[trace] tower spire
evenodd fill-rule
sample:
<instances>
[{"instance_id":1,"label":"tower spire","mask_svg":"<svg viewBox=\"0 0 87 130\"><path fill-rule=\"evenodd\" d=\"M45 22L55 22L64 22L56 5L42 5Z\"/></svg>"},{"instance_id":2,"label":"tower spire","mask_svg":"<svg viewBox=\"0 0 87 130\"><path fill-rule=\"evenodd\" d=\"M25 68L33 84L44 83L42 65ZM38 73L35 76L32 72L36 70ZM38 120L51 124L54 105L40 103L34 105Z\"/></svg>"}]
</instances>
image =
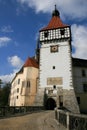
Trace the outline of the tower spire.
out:
<instances>
[{"instance_id":1,"label":"tower spire","mask_svg":"<svg viewBox=\"0 0 87 130\"><path fill-rule=\"evenodd\" d=\"M59 12L56 8L56 3L55 5L55 9L52 13L52 17L56 16L60 17L60 13Z\"/></svg>"},{"instance_id":2,"label":"tower spire","mask_svg":"<svg viewBox=\"0 0 87 130\"><path fill-rule=\"evenodd\" d=\"M55 11L56 9L56 3L55 5Z\"/></svg>"}]
</instances>

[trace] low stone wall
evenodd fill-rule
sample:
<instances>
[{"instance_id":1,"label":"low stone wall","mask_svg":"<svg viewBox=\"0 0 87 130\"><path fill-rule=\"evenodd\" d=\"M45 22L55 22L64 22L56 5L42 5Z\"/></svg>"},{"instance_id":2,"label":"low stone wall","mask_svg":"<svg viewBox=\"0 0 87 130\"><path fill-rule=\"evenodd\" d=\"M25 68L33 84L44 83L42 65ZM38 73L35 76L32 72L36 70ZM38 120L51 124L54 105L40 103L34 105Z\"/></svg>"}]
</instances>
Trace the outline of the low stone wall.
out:
<instances>
[{"instance_id":1,"label":"low stone wall","mask_svg":"<svg viewBox=\"0 0 87 130\"><path fill-rule=\"evenodd\" d=\"M31 113L39 111L44 110L44 107L38 106L18 106L14 107L0 107L0 118L4 118L9 117L23 115L29 113Z\"/></svg>"},{"instance_id":2,"label":"low stone wall","mask_svg":"<svg viewBox=\"0 0 87 130\"><path fill-rule=\"evenodd\" d=\"M75 114L61 110L55 109L55 116L59 123L63 125L68 129L66 130L87 130L87 115L79 114Z\"/></svg>"}]
</instances>

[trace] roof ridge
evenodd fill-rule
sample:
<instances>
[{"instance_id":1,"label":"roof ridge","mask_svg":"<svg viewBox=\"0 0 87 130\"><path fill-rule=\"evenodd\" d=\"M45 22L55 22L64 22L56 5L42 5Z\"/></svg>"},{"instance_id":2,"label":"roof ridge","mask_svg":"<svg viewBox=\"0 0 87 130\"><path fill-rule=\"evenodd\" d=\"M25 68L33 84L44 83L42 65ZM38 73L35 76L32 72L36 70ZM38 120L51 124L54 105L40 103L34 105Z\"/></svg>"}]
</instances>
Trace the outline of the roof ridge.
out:
<instances>
[{"instance_id":1,"label":"roof ridge","mask_svg":"<svg viewBox=\"0 0 87 130\"><path fill-rule=\"evenodd\" d=\"M61 17L55 16L53 16L46 27L42 28L40 31L48 30L50 29L54 29L70 26L65 24L64 24L60 18Z\"/></svg>"},{"instance_id":2,"label":"roof ridge","mask_svg":"<svg viewBox=\"0 0 87 130\"><path fill-rule=\"evenodd\" d=\"M32 67L39 68L39 66L35 59L30 57L28 57L23 66L24 67Z\"/></svg>"}]
</instances>

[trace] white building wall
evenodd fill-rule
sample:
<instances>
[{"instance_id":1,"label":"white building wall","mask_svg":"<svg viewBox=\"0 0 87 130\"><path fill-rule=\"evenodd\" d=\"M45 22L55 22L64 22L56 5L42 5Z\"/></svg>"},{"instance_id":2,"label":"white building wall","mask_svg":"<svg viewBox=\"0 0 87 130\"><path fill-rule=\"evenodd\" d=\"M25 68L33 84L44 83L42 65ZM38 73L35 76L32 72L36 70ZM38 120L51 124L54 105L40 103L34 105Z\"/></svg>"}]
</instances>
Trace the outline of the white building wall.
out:
<instances>
[{"instance_id":1,"label":"white building wall","mask_svg":"<svg viewBox=\"0 0 87 130\"><path fill-rule=\"evenodd\" d=\"M55 86L61 86L65 89L70 89L70 86L72 86L72 82L70 85L71 79L72 81L71 61L70 46L68 41L64 41L66 42L61 42L57 43L59 42L48 44L50 43L46 44L42 44L41 46L40 53L40 84L39 84L40 86L38 87L42 88L49 87L53 87L53 85L47 85L47 78L52 77L61 77L63 82L61 85L56 84L58 85ZM52 53L50 51L50 46L53 46L51 45L56 45L60 46L58 48L58 52ZM53 69L53 66L55 66L55 69Z\"/></svg>"},{"instance_id":2,"label":"white building wall","mask_svg":"<svg viewBox=\"0 0 87 130\"><path fill-rule=\"evenodd\" d=\"M21 92L22 82L24 79L23 80L23 75L22 74L18 74L12 83L11 88L10 101L10 106L19 106L23 104L24 104L24 96L23 98L20 94ZM18 81L20 78L20 82L18 85ZM17 92L17 89L19 89L19 92Z\"/></svg>"}]
</instances>

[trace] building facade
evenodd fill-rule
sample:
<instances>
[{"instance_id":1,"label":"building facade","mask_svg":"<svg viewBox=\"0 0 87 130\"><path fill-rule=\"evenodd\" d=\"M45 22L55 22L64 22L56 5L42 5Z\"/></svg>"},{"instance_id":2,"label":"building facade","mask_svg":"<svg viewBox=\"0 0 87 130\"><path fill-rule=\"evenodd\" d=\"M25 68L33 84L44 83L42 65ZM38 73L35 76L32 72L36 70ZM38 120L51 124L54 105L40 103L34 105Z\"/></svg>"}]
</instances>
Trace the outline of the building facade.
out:
<instances>
[{"instance_id":1,"label":"building facade","mask_svg":"<svg viewBox=\"0 0 87 130\"><path fill-rule=\"evenodd\" d=\"M35 96L37 91L37 87L38 71L38 67L39 67L35 59L31 58L28 58L25 63L21 69L16 75L12 81L11 86L10 101L10 106L32 106L35 100Z\"/></svg>"},{"instance_id":2,"label":"building facade","mask_svg":"<svg viewBox=\"0 0 87 130\"><path fill-rule=\"evenodd\" d=\"M41 43L40 52L40 59L39 78L39 86L38 93L37 97L38 105L44 105L49 109L51 109L51 106L53 106L53 100L55 100L54 106L57 105L57 107L63 107L63 106L69 110L77 113L79 112L79 109L75 94L74 89L73 83L72 68L71 48L71 33L70 26L63 23L60 18L60 14L56 7L52 14L52 17L48 25L40 30L40 45ZM50 101L50 105L49 103Z\"/></svg>"},{"instance_id":3,"label":"building facade","mask_svg":"<svg viewBox=\"0 0 87 130\"><path fill-rule=\"evenodd\" d=\"M74 88L76 95L79 107L80 107L80 111L84 113L87 113L87 100L86 102L87 98L87 60L80 59L72 58L73 64L73 78Z\"/></svg>"},{"instance_id":4,"label":"building facade","mask_svg":"<svg viewBox=\"0 0 87 130\"><path fill-rule=\"evenodd\" d=\"M66 109L75 113L79 113L81 111L86 112L87 110L87 105L86 101L87 95L87 60L83 60L74 58L72 58L71 41L71 29L69 25L63 23L61 20L59 11L58 11L55 6L55 9L52 14L52 17L48 25L40 30L40 34L39 41L37 45L36 54L35 58L28 58L21 70L18 72L12 81L11 85L12 83L10 98L10 106L43 106L47 109L53 109L56 107ZM39 46L40 43L40 48Z\"/></svg>"}]
</instances>

